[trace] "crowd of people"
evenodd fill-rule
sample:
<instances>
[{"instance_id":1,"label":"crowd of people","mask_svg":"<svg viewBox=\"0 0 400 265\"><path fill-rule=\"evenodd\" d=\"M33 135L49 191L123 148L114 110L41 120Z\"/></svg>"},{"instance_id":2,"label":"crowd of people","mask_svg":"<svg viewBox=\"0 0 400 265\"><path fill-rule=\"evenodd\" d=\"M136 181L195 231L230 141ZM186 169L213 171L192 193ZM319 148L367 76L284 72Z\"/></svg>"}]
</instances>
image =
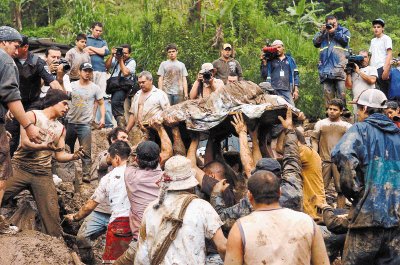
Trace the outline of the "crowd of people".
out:
<instances>
[{"instance_id":1,"label":"crowd of people","mask_svg":"<svg viewBox=\"0 0 400 265\"><path fill-rule=\"evenodd\" d=\"M171 123L165 124L160 116L163 111L188 100L203 101L230 84L240 84L243 79L242 67L234 57L233 46L228 43L223 44L218 60L203 63L191 88L186 67L178 58L178 45L169 43L165 49L167 60L160 63L156 88L153 76L149 71L137 72L130 45L124 44L110 49L102 37L103 23L93 22L90 35L77 34L75 46L62 58L60 49L54 46L47 49L44 60L30 51L28 38L9 26L0 26L0 172L0 203L6 204L23 190L30 190L36 202L44 233L57 237L63 236L61 217L69 223L83 221L76 237L76 244L82 261L87 264L96 264L91 241L105 233L106 241L102 260L104 264L328 264L340 257L342 264L400 264L400 195L399 177L400 173L400 109L397 101L400 94L400 71L392 57L392 40L384 33L385 21L379 18L371 22L374 34L369 51L360 51L358 56L349 53L350 31L339 24L335 16L330 15L312 41L320 54L318 69L324 97L327 117L317 122L311 132L305 132L303 127L293 121L292 111L301 92L300 75L294 58L286 53L284 42L275 39L268 54L261 54L260 73L264 82L259 85L264 94L280 96L288 107L286 117L278 117L280 122L269 127L275 133L263 133L258 121L248 121L241 112L233 114L231 124L237 137L238 150L229 153L222 145L223 141L209 132L204 154L200 154L202 134L194 131L186 131ZM75 160L82 162L82 182L92 183L93 166L97 165L98 185L92 195L77 212L60 216L57 193L52 174L52 161L67 162ZM92 129L108 128L109 148L98 155L96 163L92 160ZM0 234L19 232L17 228L0 217ZM133 145L129 138L139 133L141 140ZM346 102L346 88L351 90L352 102ZM354 105L352 114L346 107Z\"/></svg>"}]
</instances>

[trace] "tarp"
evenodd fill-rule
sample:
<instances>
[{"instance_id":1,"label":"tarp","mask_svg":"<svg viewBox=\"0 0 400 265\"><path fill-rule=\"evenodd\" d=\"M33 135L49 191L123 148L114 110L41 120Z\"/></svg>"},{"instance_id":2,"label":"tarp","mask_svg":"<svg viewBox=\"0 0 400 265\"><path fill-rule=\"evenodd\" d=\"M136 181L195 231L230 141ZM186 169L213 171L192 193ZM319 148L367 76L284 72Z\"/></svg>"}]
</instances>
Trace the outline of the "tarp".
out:
<instances>
[{"instance_id":1,"label":"tarp","mask_svg":"<svg viewBox=\"0 0 400 265\"><path fill-rule=\"evenodd\" d=\"M209 97L201 99L185 101L167 108L160 115L166 125L173 125L184 121L187 129L197 131L206 131L220 124L230 114L241 111L250 119L259 118L266 112L279 109L286 110L288 106L293 109L295 113L300 111L289 104L281 97L274 95L265 94L258 85L250 81L242 81L227 84L223 88L212 93Z\"/></svg>"}]
</instances>

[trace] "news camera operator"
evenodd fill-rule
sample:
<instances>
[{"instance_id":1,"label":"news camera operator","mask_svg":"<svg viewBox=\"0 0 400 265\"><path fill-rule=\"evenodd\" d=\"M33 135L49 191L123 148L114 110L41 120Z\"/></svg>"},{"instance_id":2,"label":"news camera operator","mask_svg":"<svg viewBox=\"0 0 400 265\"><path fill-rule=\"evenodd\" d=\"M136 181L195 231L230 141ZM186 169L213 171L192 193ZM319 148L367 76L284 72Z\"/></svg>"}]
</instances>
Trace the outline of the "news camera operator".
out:
<instances>
[{"instance_id":1,"label":"news camera operator","mask_svg":"<svg viewBox=\"0 0 400 265\"><path fill-rule=\"evenodd\" d=\"M321 84L323 84L325 105L326 109L328 107L328 103L331 99L336 98L342 99L346 106L346 101L345 80L346 76L344 70L345 66L347 62L346 55L350 38L350 33L348 29L338 24L337 18L332 15L328 15L325 19L326 23L322 25L320 31L316 33L313 39L313 43L316 48L319 48L320 56L318 67L319 75Z\"/></svg>"},{"instance_id":2,"label":"news camera operator","mask_svg":"<svg viewBox=\"0 0 400 265\"><path fill-rule=\"evenodd\" d=\"M358 56L352 55L348 56L348 63L345 68L346 76L345 84L346 88L352 91L352 95L353 101L357 99L362 92L368 89L375 88L375 85L378 75L376 67L369 65L369 56L368 52L363 50L364 51L360 51ZM354 115L357 112L357 108L354 109Z\"/></svg>"},{"instance_id":3,"label":"news camera operator","mask_svg":"<svg viewBox=\"0 0 400 265\"><path fill-rule=\"evenodd\" d=\"M194 83L191 90L190 91L189 95L190 99L195 99L199 98L208 97L210 94L218 89L221 89L224 85L223 81L214 77L215 75L215 70L213 64L209 63L204 63L201 68L201 69L198 74L197 79Z\"/></svg>"},{"instance_id":4,"label":"news camera operator","mask_svg":"<svg viewBox=\"0 0 400 265\"><path fill-rule=\"evenodd\" d=\"M131 55L131 46L128 44L124 44L116 48L112 48L112 55L108 57L105 64L107 71L111 72L111 77L107 82L107 86L106 93L111 95L111 103L112 113L119 127L125 128L126 126L124 103L129 93L135 94L137 91L132 91L135 81L135 77L136 63L134 59L130 57Z\"/></svg>"},{"instance_id":5,"label":"news camera operator","mask_svg":"<svg viewBox=\"0 0 400 265\"><path fill-rule=\"evenodd\" d=\"M285 53L285 48L283 42L280 40L275 40L270 47L264 47L263 51L261 67L261 75L264 80L270 83L276 94L282 97L289 103L294 106L295 106L294 100L295 101L299 98L299 73L294 59L290 55Z\"/></svg>"}]
</instances>

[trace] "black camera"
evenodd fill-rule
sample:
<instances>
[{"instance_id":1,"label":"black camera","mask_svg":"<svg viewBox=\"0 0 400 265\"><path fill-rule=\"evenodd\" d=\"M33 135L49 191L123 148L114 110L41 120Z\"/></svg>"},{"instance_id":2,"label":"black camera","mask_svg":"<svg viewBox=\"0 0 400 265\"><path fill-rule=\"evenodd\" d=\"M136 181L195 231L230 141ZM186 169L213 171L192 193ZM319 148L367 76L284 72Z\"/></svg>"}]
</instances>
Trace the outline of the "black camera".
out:
<instances>
[{"instance_id":1,"label":"black camera","mask_svg":"<svg viewBox=\"0 0 400 265\"><path fill-rule=\"evenodd\" d=\"M349 49L349 52L347 56L345 57L348 59L348 63L346 64L345 71L348 74L350 74L354 72L355 70L355 64L356 64L361 68L364 57L361 55L355 55L353 54L351 49Z\"/></svg>"},{"instance_id":2,"label":"black camera","mask_svg":"<svg viewBox=\"0 0 400 265\"><path fill-rule=\"evenodd\" d=\"M58 59L60 60L53 62L60 65L63 65L63 71L65 72L70 70L71 68L71 67L68 61L63 58L60 58L62 59Z\"/></svg>"},{"instance_id":3,"label":"black camera","mask_svg":"<svg viewBox=\"0 0 400 265\"><path fill-rule=\"evenodd\" d=\"M209 83L212 77L212 75L211 71L207 71L202 74L203 76L203 80L205 83Z\"/></svg>"},{"instance_id":4,"label":"black camera","mask_svg":"<svg viewBox=\"0 0 400 265\"><path fill-rule=\"evenodd\" d=\"M121 47L117 47L116 50L116 56L118 57L122 57L123 55L123 48Z\"/></svg>"},{"instance_id":5,"label":"black camera","mask_svg":"<svg viewBox=\"0 0 400 265\"><path fill-rule=\"evenodd\" d=\"M326 23L325 25L327 30L329 30L333 29L334 25L330 23Z\"/></svg>"}]
</instances>

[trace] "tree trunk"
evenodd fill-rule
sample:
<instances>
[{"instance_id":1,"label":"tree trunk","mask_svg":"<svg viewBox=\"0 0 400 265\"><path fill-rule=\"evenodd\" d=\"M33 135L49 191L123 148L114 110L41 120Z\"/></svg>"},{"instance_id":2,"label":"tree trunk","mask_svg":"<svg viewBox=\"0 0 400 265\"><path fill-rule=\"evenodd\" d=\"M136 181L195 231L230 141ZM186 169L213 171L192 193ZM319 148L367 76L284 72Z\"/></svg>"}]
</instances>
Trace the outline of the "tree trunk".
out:
<instances>
[{"instance_id":1,"label":"tree trunk","mask_svg":"<svg viewBox=\"0 0 400 265\"><path fill-rule=\"evenodd\" d=\"M19 3L15 2L14 16L16 28L20 31L22 30L22 5Z\"/></svg>"}]
</instances>

